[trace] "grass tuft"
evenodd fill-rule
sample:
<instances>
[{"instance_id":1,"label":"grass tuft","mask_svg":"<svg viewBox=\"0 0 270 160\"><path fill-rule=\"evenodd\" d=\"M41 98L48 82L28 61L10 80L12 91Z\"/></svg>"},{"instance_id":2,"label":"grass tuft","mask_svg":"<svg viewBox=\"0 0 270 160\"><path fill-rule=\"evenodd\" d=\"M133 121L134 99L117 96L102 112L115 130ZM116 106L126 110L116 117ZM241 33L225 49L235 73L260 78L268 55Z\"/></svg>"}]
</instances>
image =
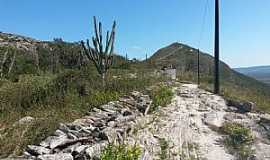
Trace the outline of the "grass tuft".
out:
<instances>
[{"instance_id":1,"label":"grass tuft","mask_svg":"<svg viewBox=\"0 0 270 160\"><path fill-rule=\"evenodd\" d=\"M173 92L171 87L165 86L159 86L157 87L152 89L150 95L153 101L152 103L152 107L150 111L155 111L159 106L163 106L164 107L169 104L170 104L173 97Z\"/></svg>"},{"instance_id":2,"label":"grass tuft","mask_svg":"<svg viewBox=\"0 0 270 160\"><path fill-rule=\"evenodd\" d=\"M103 151L101 155L101 160L139 160L141 153L142 152L140 147L136 145L132 146L131 146L124 144L117 145L111 144L109 144Z\"/></svg>"}]
</instances>

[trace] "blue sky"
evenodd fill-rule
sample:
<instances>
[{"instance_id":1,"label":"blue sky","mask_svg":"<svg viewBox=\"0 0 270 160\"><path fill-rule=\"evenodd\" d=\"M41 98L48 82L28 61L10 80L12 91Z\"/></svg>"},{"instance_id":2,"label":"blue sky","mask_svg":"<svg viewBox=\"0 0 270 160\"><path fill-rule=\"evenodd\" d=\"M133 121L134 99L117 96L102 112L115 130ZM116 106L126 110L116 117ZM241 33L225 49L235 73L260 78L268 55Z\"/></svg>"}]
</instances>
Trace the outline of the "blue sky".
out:
<instances>
[{"instance_id":1,"label":"blue sky","mask_svg":"<svg viewBox=\"0 0 270 160\"><path fill-rule=\"evenodd\" d=\"M188 44L209 53L213 53L213 36L214 0L208 0L208 4L202 41L199 46L200 33L202 29L203 17L205 6L207 0L0 0L0 31L20 34L36 38L42 40L51 40L56 37L61 37L67 41L76 41L83 40L90 37L93 33L92 24L92 16L96 16L103 24L106 29L110 29L112 24L113 20L117 20L116 51L124 56L126 53L131 57L144 58L146 54L152 54L158 49L176 41ZM233 67L239 67L259 65L270 65L270 0L221 0L221 59Z\"/></svg>"}]
</instances>

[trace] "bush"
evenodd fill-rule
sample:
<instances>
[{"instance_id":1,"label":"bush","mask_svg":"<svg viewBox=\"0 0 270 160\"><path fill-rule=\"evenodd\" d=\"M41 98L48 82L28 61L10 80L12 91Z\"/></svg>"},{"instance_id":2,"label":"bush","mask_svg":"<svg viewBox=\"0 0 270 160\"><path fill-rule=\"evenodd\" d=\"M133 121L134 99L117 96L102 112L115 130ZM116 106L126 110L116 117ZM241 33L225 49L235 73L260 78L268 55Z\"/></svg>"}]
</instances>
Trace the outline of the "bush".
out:
<instances>
[{"instance_id":1,"label":"bush","mask_svg":"<svg viewBox=\"0 0 270 160\"><path fill-rule=\"evenodd\" d=\"M250 129L248 128L243 127L241 124L233 123L225 123L222 128L223 132L228 135L229 135L228 139L227 139L231 146L237 147L243 144L249 144L253 141L253 137Z\"/></svg>"},{"instance_id":2,"label":"bush","mask_svg":"<svg viewBox=\"0 0 270 160\"><path fill-rule=\"evenodd\" d=\"M133 146L131 146L123 144L118 145L110 144L103 150L103 151L101 155L101 160L139 160L141 153L141 148L135 145Z\"/></svg>"},{"instance_id":3,"label":"bush","mask_svg":"<svg viewBox=\"0 0 270 160\"><path fill-rule=\"evenodd\" d=\"M153 101L152 106L152 107L151 111L155 110L159 106L165 106L172 102L171 101L173 97L173 93L171 88L167 86L160 86L162 87L155 88L151 91L150 95Z\"/></svg>"},{"instance_id":4,"label":"bush","mask_svg":"<svg viewBox=\"0 0 270 160\"><path fill-rule=\"evenodd\" d=\"M231 153L235 153L238 157L241 160L247 159L253 152L250 148L250 144L252 143L254 139L252 135L251 130L248 128L246 128L240 124L234 123L225 123L222 128L223 134L224 132L227 136L224 141L224 142L228 149Z\"/></svg>"},{"instance_id":5,"label":"bush","mask_svg":"<svg viewBox=\"0 0 270 160\"><path fill-rule=\"evenodd\" d=\"M90 105L92 109L92 107L98 107L99 107L99 106L108 102L113 101L118 99L120 95L118 92L112 91L96 91L96 92L92 94L86 99L86 103Z\"/></svg>"}]
</instances>

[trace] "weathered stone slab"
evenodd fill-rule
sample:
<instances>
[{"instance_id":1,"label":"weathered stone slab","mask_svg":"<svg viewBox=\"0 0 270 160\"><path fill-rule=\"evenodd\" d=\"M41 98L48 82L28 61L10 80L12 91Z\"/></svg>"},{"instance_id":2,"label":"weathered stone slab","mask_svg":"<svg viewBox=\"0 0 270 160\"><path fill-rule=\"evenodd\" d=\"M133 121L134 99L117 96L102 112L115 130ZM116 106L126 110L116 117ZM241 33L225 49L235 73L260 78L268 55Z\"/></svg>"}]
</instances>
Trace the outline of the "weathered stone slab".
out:
<instances>
[{"instance_id":1,"label":"weathered stone slab","mask_svg":"<svg viewBox=\"0 0 270 160\"><path fill-rule=\"evenodd\" d=\"M45 154L50 154L51 152L51 150L47 148L41 146L29 145L28 145L26 149L26 151L32 155L36 155L34 156Z\"/></svg>"},{"instance_id":2,"label":"weathered stone slab","mask_svg":"<svg viewBox=\"0 0 270 160\"><path fill-rule=\"evenodd\" d=\"M41 155L36 158L39 160L73 160L73 156L69 153L60 153L56 154L49 154Z\"/></svg>"}]
</instances>

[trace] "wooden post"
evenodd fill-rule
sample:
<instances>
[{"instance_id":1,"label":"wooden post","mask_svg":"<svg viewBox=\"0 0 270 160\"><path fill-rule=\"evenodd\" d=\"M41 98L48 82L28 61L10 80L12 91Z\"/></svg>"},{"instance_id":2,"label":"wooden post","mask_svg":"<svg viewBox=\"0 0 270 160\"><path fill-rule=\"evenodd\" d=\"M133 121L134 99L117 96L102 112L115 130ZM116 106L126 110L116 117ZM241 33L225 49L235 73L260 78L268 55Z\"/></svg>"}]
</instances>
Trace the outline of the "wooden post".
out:
<instances>
[{"instance_id":1,"label":"wooden post","mask_svg":"<svg viewBox=\"0 0 270 160\"><path fill-rule=\"evenodd\" d=\"M219 0L215 0L215 41L214 54L215 58L214 77L214 92L215 94L219 94L220 90L219 73Z\"/></svg>"}]
</instances>

